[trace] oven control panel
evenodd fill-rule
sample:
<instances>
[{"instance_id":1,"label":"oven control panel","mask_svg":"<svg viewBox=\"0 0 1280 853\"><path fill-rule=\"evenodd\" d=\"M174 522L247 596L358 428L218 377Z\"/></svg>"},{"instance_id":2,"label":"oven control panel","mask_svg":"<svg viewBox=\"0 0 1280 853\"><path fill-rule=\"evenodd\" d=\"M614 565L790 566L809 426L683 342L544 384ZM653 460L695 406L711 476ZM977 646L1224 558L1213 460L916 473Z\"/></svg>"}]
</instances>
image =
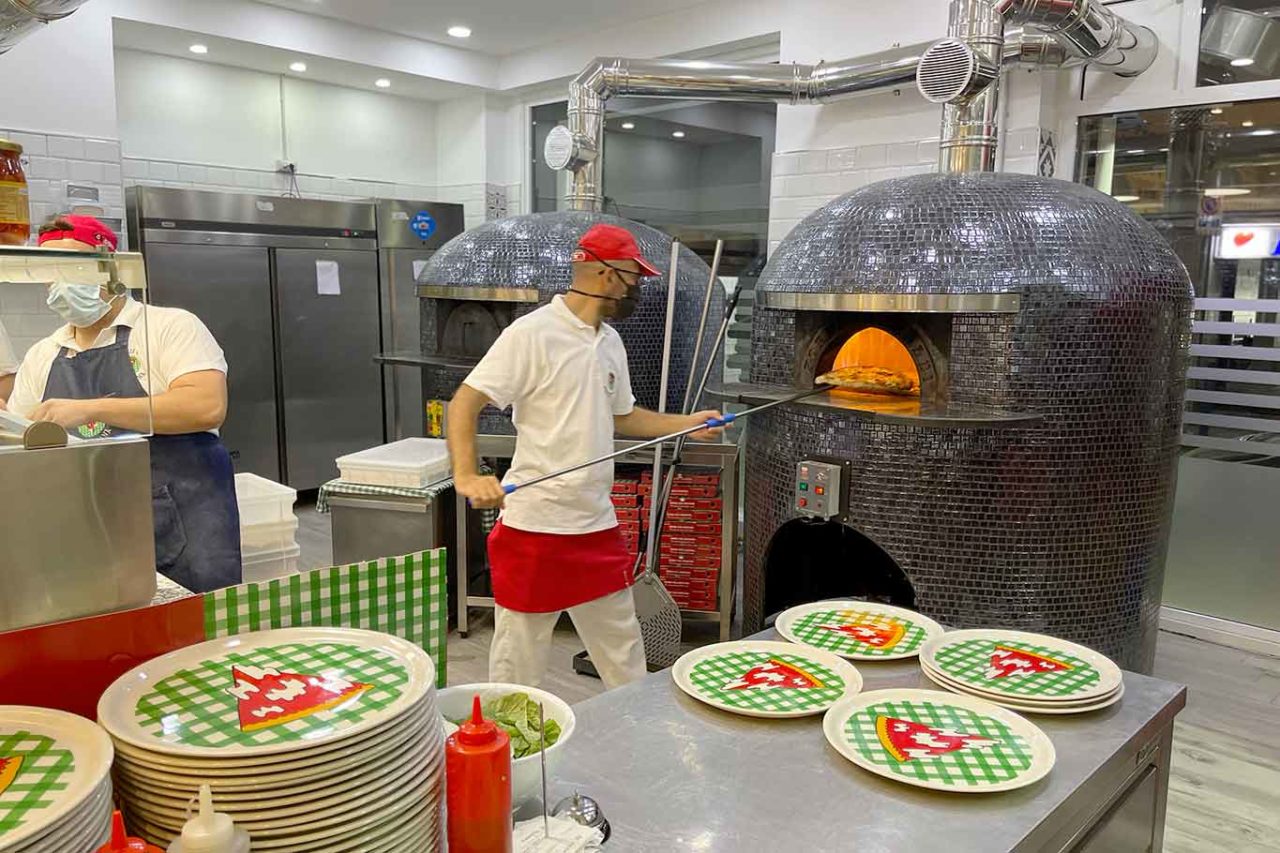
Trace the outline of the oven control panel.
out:
<instances>
[{"instance_id":1,"label":"oven control panel","mask_svg":"<svg viewBox=\"0 0 1280 853\"><path fill-rule=\"evenodd\" d=\"M797 463L794 497L794 509L802 515L827 519L841 515L841 504L843 465L811 460L803 460Z\"/></svg>"}]
</instances>

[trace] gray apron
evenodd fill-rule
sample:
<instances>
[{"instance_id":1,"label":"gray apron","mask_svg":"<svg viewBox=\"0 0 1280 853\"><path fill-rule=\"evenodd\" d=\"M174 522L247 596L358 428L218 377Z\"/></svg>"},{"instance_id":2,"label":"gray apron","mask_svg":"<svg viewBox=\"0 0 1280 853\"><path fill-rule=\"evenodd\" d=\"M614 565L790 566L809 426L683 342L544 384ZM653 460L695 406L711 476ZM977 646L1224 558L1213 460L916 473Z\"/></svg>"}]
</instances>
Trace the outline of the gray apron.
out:
<instances>
[{"instance_id":1,"label":"gray apron","mask_svg":"<svg viewBox=\"0 0 1280 853\"><path fill-rule=\"evenodd\" d=\"M202 432L177 435L155 435L149 439L150 449L157 570L193 592L206 592L242 582L239 519L230 455L215 434ZM120 325L115 344L74 354L63 346L53 362L42 399L95 399L109 396L132 398L147 396L132 366L128 346L132 329ZM86 438L120 436L130 433L99 423L81 425L75 433Z\"/></svg>"}]
</instances>

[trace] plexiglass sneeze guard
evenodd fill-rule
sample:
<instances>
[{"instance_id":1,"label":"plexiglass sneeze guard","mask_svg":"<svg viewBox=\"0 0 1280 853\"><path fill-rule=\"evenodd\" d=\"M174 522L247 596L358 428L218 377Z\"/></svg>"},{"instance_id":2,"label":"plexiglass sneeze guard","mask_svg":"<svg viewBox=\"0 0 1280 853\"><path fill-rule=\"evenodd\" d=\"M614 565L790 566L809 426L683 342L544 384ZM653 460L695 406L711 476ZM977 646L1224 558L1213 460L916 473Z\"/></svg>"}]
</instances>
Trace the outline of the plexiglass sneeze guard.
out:
<instances>
[{"instance_id":1,"label":"plexiglass sneeze guard","mask_svg":"<svg viewBox=\"0 0 1280 853\"><path fill-rule=\"evenodd\" d=\"M152 417L147 392L152 374L147 333L146 282L141 255L0 246L0 396L8 402L0 412L0 565L0 631L146 605L154 595L156 583L149 445ZM145 415L127 428L97 422L61 424L40 418L45 396L72 398L76 385L92 387L94 371L80 372L75 381L48 382L52 361L81 349L111 345L129 327L128 368L117 361L106 385L123 386L127 395L145 397ZM54 283L90 285L103 289L113 307L126 300L119 314L91 341L76 343L72 328L47 304ZM93 409L91 404L78 410L63 408L62 420ZM94 293L88 287L79 292L92 311ZM139 382L133 388L127 380L130 367Z\"/></svg>"}]
</instances>

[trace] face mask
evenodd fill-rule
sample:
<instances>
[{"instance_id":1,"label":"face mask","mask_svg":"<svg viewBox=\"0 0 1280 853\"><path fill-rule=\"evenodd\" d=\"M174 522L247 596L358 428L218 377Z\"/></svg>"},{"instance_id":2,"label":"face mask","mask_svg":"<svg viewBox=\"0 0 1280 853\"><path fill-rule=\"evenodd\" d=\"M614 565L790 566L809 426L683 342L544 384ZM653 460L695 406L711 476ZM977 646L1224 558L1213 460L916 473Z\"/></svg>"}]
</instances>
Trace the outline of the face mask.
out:
<instances>
[{"instance_id":1,"label":"face mask","mask_svg":"<svg viewBox=\"0 0 1280 853\"><path fill-rule=\"evenodd\" d=\"M50 286L47 305L68 323L74 327L83 328L94 324L111 310L111 302L103 300L100 295L100 287L95 284L75 284L58 282Z\"/></svg>"},{"instance_id":2,"label":"face mask","mask_svg":"<svg viewBox=\"0 0 1280 853\"><path fill-rule=\"evenodd\" d=\"M620 321L625 320L634 314L642 298L642 291L639 283L627 285L625 296L614 301L614 309L611 313L611 318Z\"/></svg>"}]
</instances>

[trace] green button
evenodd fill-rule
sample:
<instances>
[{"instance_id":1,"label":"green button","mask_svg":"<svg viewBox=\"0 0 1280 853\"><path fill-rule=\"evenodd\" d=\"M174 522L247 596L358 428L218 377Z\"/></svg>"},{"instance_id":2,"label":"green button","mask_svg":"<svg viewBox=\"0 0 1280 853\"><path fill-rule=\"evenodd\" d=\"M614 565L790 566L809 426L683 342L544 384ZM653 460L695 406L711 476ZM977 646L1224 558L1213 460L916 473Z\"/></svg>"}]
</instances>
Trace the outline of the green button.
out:
<instances>
[{"instance_id":1,"label":"green button","mask_svg":"<svg viewBox=\"0 0 1280 853\"><path fill-rule=\"evenodd\" d=\"M800 491L808 491L809 487L809 484L805 482L800 482L799 487Z\"/></svg>"}]
</instances>

